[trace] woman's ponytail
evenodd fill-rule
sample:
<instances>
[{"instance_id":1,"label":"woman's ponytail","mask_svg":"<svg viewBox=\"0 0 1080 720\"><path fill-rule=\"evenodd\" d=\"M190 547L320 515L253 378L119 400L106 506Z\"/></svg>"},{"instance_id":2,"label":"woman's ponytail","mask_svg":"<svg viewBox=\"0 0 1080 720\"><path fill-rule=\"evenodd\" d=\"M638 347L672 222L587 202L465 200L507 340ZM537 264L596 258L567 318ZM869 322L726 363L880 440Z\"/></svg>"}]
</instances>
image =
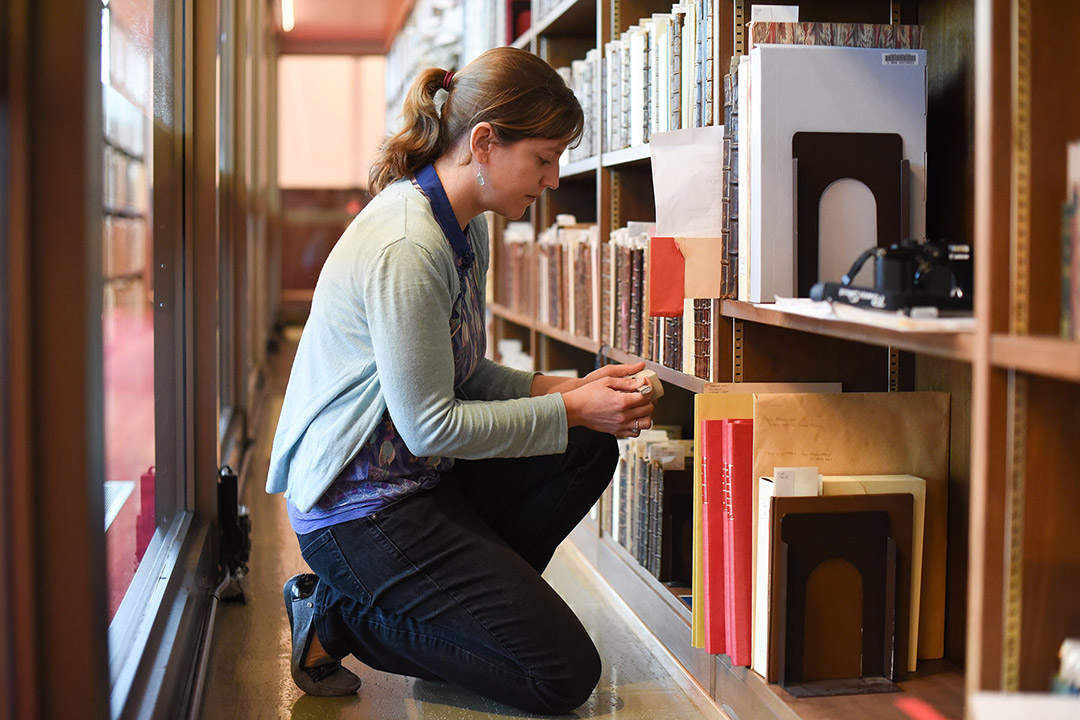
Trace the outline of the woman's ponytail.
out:
<instances>
[{"instance_id":1,"label":"woman's ponytail","mask_svg":"<svg viewBox=\"0 0 1080 720\"><path fill-rule=\"evenodd\" d=\"M404 126L395 134L386 139L380 148L369 170L369 192L375 196L384 188L398 179L409 177L426 165L434 161L443 150L440 140L440 117L435 101L435 94L443 87L446 71L436 68L430 68L421 72L410 87L403 104Z\"/></svg>"},{"instance_id":2,"label":"woman's ponytail","mask_svg":"<svg viewBox=\"0 0 1080 720\"><path fill-rule=\"evenodd\" d=\"M369 191L374 195L396 180L410 176L462 142L477 123L488 122L493 128L497 141L510 143L527 138L559 139L569 144L578 142L584 130L584 116L579 103L560 75L536 55L509 46L487 50L455 74L434 68L422 71L409 89L403 106L404 127L385 141L371 167L369 175ZM444 87L448 92L441 110L436 109L435 94ZM457 161L467 164L471 157L468 147L463 145Z\"/></svg>"}]
</instances>

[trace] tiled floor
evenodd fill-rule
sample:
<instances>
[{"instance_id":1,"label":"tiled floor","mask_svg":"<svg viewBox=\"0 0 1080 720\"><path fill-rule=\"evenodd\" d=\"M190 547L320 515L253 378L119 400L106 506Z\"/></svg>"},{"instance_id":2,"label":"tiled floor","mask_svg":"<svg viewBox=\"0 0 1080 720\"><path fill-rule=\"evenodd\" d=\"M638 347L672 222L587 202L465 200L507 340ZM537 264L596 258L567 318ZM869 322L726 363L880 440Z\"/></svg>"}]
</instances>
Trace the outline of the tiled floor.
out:
<instances>
[{"instance_id":1,"label":"tiled floor","mask_svg":"<svg viewBox=\"0 0 1080 720\"><path fill-rule=\"evenodd\" d=\"M307 696L294 686L289 675L290 638L281 598L281 584L293 574L305 569L279 496L269 496L261 489L269 454L270 438L281 402L280 380L271 389L266 426L259 428L242 499L250 510L253 527L253 544L249 575L243 581L246 605L222 604L218 612L201 716L207 720L368 719L454 720L533 717L449 685L375 672L349 657L344 663L363 678L363 687L355 697L326 699ZM562 547L544 576L564 596L588 629L604 660L604 674L589 700L568 717L655 720L723 718L723 714L697 688L606 585L602 583L572 547ZM280 364L277 375L285 376L292 348L287 344L275 359Z\"/></svg>"}]
</instances>

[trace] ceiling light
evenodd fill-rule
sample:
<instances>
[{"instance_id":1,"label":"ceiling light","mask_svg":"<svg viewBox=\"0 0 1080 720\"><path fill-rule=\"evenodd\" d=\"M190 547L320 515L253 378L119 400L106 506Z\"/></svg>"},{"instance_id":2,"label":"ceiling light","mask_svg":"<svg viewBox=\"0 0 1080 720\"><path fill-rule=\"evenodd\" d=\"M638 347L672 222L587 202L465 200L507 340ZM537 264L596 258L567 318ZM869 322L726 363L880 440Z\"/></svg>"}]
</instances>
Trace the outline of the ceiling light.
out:
<instances>
[{"instance_id":1,"label":"ceiling light","mask_svg":"<svg viewBox=\"0 0 1080 720\"><path fill-rule=\"evenodd\" d=\"M281 0L282 28L284 32L289 32L293 30L294 26L294 15L293 0Z\"/></svg>"}]
</instances>

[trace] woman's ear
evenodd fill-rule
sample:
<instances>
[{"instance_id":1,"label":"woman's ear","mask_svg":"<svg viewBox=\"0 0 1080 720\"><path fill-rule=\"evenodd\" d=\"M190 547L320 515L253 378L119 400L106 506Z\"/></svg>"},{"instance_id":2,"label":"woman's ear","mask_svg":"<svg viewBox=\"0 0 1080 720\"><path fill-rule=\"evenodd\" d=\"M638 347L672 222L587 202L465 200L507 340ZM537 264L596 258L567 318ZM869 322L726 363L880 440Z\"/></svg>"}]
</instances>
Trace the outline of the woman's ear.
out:
<instances>
[{"instance_id":1,"label":"woman's ear","mask_svg":"<svg viewBox=\"0 0 1080 720\"><path fill-rule=\"evenodd\" d=\"M483 121L476 124L471 130L469 148L472 154L480 164L486 164L489 159L491 148L495 141L494 129L489 122Z\"/></svg>"}]
</instances>

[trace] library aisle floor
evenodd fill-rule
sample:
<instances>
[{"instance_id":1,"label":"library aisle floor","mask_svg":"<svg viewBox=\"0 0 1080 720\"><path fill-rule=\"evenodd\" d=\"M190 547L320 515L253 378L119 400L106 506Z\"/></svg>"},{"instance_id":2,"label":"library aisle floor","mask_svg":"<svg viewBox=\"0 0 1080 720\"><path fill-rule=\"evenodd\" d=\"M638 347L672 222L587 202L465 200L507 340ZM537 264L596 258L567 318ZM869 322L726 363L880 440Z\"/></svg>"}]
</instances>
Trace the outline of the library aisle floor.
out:
<instances>
[{"instance_id":1,"label":"library aisle floor","mask_svg":"<svg viewBox=\"0 0 1080 720\"><path fill-rule=\"evenodd\" d=\"M373 671L350 657L344 664L362 677L363 686L357 695L346 698L319 698L307 696L294 686L289 675L290 639L281 596L281 585L290 576L305 569L280 496L268 496L263 490L271 439L300 328L286 328L281 346L272 359L267 398L256 433L240 501L249 508L253 527L249 573L242 582L246 604L222 603L218 609L200 716L206 720L353 719L469 720L483 718L515 719L532 716L445 684L400 677ZM568 717L625 720L714 720L726 717L687 677L604 582L598 578L572 548L562 546L544 576L559 591L586 625L603 658L604 673L591 698Z\"/></svg>"}]
</instances>

